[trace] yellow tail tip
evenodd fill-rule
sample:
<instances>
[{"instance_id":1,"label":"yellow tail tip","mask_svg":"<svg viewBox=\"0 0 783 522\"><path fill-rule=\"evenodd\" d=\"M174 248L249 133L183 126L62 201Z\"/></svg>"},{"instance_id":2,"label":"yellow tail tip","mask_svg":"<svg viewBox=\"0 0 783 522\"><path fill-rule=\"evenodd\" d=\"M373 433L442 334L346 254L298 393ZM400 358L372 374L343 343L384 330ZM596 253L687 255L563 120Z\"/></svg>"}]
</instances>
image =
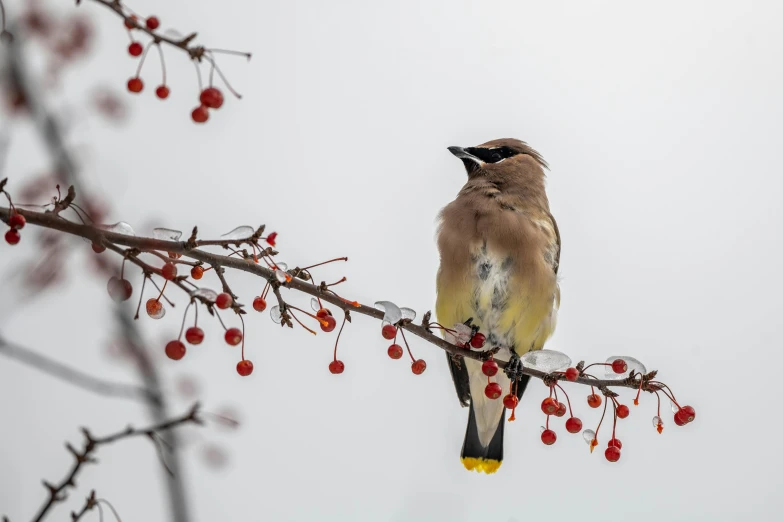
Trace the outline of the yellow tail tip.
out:
<instances>
[{"instance_id":1,"label":"yellow tail tip","mask_svg":"<svg viewBox=\"0 0 783 522\"><path fill-rule=\"evenodd\" d=\"M463 464L466 469L487 474L495 473L499 468L501 464L500 460L469 457L461 458Z\"/></svg>"}]
</instances>

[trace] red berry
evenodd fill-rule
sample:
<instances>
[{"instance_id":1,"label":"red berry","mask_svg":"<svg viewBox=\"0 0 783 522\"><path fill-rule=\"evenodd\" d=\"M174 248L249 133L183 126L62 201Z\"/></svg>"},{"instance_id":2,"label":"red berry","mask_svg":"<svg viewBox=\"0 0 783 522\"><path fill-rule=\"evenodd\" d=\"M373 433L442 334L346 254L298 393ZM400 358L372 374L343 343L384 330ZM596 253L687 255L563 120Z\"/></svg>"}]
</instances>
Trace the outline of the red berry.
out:
<instances>
[{"instance_id":1,"label":"red berry","mask_svg":"<svg viewBox=\"0 0 783 522\"><path fill-rule=\"evenodd\" d=\"M21 214L15 213L10 215L8 222L8 224L11 228L20 229L24 228L26 223L26 219Z\"/></svg>"},{"instance_id":2,"label":"red berry","mask_svg":"<svg viewBox=\"0 0 783 522\"><path fill-rule=\"evenodd\" d=\"M541 409L545 414L550 415L555 414L555 413L559 407L559 403L550 397L548 397L542 401L541 405Z\"/></svg>"},{"instance_id":3,"label":"red berry","mask_svg":"<svg viewBox=\"0 0 783 522\"><path fill-rule=\"evenodd\" d=\"M20 239L20 234L17 230L12 228L7 231L5 235L5 239L7 243L11 245L15 245L19 243Z\"/></svg>"},{"instance_id":4,"label":"red berry","mask_svg":"<svg viewBox=\"0 0 783 522\"><path fill-rule=\"evenodd\" d=\"M224 337L226 342L230 345L234 346L239 344L242 340L242 332L237 328L233 327L226 330Z\"/></svg>"},{"instance_id":5,"label":"red berry","mask_svg":"<svg viewBox=\"0 0 783 522\"><path fill-rule=\"evenodd\" d=\"M344 364L342 361L338 360L333 360L329 365L329 371L333 374L339 374L343 373L344 369Z\"/></svg>"},{"instance_id":6,"label":"red berry","mask_svg":"<svg viewBox=\"0 0 783 522\"><path fill-rule=\"evenodd\" d=\"M622 359L617 359L612 362L612 368L614 372L620 374L626 372L628 368L626 362Z\"/></svg>"},{"instance_id":7,"label":"red berry","mask_svg":"<svg viewBox=\"0 0 783 522\"><path fill-rule=\"evenodd\" d=\"M593 408L597 408L601 405L602 401L601 397L599 395L595 394L590 394L587 398L587 402L589 406Z\"/></svg>"},{"instance_id":8,"label":"red berry","mask_svg":"<svg viewBox=\"0 0 783 522\"><path fill-rule=\"evenodd\" d=\"M550 429L545 429L541 434L541 439L543 443L547 445L551 445L555 443L557 437L555 432Z\"/></svg>"},{"instance_id":9,"label":"red berry","mask_svg":"<svg viewBox=\"0 0 783 522\"><path fill-rule=\"evenodd\" d=\"M397 334L397 328L393 325L387 324L382 327L382 335L385 339L390 340L394 339Z\"/></svg>"},{"instance_id":10,"label":"red berry","mask_svg":"<svg viewBox=\"0 0 783 522\"><path fill-rule=\"evenodd\" d=\"M502 389L500 385L496 382L492 382L487 384L485 388L485 395L490 399L494 400L499 398L502 394Z\"/></svg>"},{"instance_id":11,"label":"red berry","mask_svg":"<svg viewBox=\"0 0 783 522\"><path fill-rule=\"evenodd\" d=\"M401 358L403 354L403 350L401 346L397 344L393 344L388 348L387 352L390 358L395 359L399 359Z\"/></svg>"},{"instance_id":12,"label":"red berry","mask_svg":"<svg viewBox=\"0 0 783 522\"><path fill-rule=\"evenodd\" d=\"M695 409L691 406L683 406L675 415L675 419L679 418L684 424L692 422L695 418Z\"/></svg>"},{"instance_id":13,"label":"red berry","mask_svg":"<svg viewBox=\"0 0 783 522\"><path fill-rule=\"evenodd\" d=\"M155 92L157 97L160 99L165 99L169 96L170 92L170 89L165 85L161 85L157 87Z\"/></svg>"},{"instance_id":14,"label":"red berry","mask_svg":"<svg viewBox=\"0 0 783 522\"><path fill-rule=\"evenodd\" d=\"M136 93L140 93L143 89L143 81L138 77L134 77L129 79L127 83L127 87L130 92Z\"/></svg>"},{"instance_id":15,"label":"red berry","mask_svg":"<svg viewBox=\"0 0 783 522\"><path fill-rule=\"evenodd\" d=\"M621 453L620 449L616 446L611 446L606 449L605 454L606 459L610 462L616 462L620 459Z\"/></svg>"},{"instance_id":16,"label":"red berry","mask_svg":"<svg viewBox=\"0 0 783 522\"><path fill-rule=\"evenodd\" d=\"M200 266L194 266L191 270L191 277L196 280L200 280L203 276L204 272L204 269Z\"/></svg>"},{"instance_id":17,"label":"red berry","mask_svg":"<svg viewBox=\"0 0 783 522\"><path fill-rule=\"evenodd\" d=\"M137 22L138 18L136 15L131 15L129 18L124 21L125 28L132 29L136 27L137 27L136 20Z\"/></svg>"},{"instance_id":18,"label":"red berry","mask_svg":"<svg viewBox=\"0 0 783 522\"><path fill-rule=\"evenodd\" d=\"M168 343L165 348L165 352L168 357L173 360L178 360L182 359L185 355L186 351L186 347L181 341L177 340L173 340Z\"/></svg>"},{"instance_id":19,"label":"red berry","mask_svg":"<svg viewBox=\"0 0 783 522\"><path fill-rule=\"evenodd\" d=\"M133 41L130 45L129 44L128 51L131 56L137 57L141 55L143 51L143 46L138 42Z\"/></svg>"},{"instance_id":20,"label":"red berry","mask_svg":"<svg viewBox=\"0 0 783 522\"><path fill-rule=\"evenodd\" d=\"M336 322L335 318L331 316L327 316L327 317L321 320L327 324L321 323L320 326L323 332L330 332L334 330L336 326Z\"/></svg>"},{"instance_id":21,"label":"red berry","mask_svg":"<svg viewBox=\"0 0 783 522\"><path fill-rule=\"evenodd\" d=\"M146 19L146 27L151 30L155 30L159 27L160 23L158 18L154 16L151 16Z\"/></svg>"},{"instance_id":22,"label":"red berry","mask_svg":"<svg viewBox=\"0 0 783 522\"><path fill-rule=\"evenodd\" d=\"M161 271L164 279L168 280L172 280L176 278L177 274L177 266L172 263L168 262L164 264L164 265Z\"/></svg>"},{"instance_id":23,"label":"red berry","mask_svg":"<svg viewBox=\"0 0 783 522\"><path fill-rule=\"evenodd\" d=\"M486 338L484 334L480 333L476 333L470 340L470 344L473 348L478 349L482 348L486 342Z\"/></svg>"},{"instance_id":24,"label":"red berry","mask_svg":"<svg viewBox=\"0 0 783 522\"><path fill-rule=\"evenodd\" d=\"M107 289L110 296L115 302L120 302L128 300L132 293L132 286L129 281L115 277L111 277L107 285Z\"/></svg>"},{"instance_id":25,"label":"red berry","mask_svg":"<svg viewBox=\"0 0 783 522\"><path fill-rule=\"evenodd\" d=\"M106 250L105 246L94 243L92 243L91 247L94 252L98 254L102 253Z\"/></svg>"},{"instance_id":26,"label":"red berry","mask_svg":"<svg viewBox=\"0 0 783 522\"><path fill-rule=\"evenodd\" d=\"M558 404L558 407L554 414L554 415L558 417L562 417L566 414L567 409L565 404L561 402L561 403Z\"/></svg>"},{"instance_id":27,"label":"red berry","mask_svg":"<svg viewBox=\"0 0 783 522\"><path fill-rule=\"evenodd\" d=\"M420 359L413 362L411 367L414 374L419 375L423 373L426 369L426 363L424 360Z\"/></svg>"},{"instance_id":28,"label":"red berry","mask_svg":"<svg viewBox=\"0 0 783 522\"><path fill-rule=\"evenodd\" d=\"M565 376L568 381L572 381L572 382L577 380L579 376L579 371L575 368L569 367L565 372Z\"/></svg>"},{"instance_id":29,"label":"red berry","mask_svg":"<svg viewBox=\"0 0 783 522\"><path fill-rule=\"evenodd\" d=\"M618 417L622 419L628 417L630 413L630 409L625 405L619 405L617 408L616 412Z\"/></svg>"},{"instance_id":30,"label":"red berry","mask_svg":"<svg viewBox=\"0 0 783 522\"><path fill-rule=\"evenodd\" d=\"M253 363L248 360L243 360L238 363L236 367L237 371L240 376L246 376L250 375L253 371Z\"/></svg>"},{"instance_id":31,"label":"red berry","mask_svg":"<svg viewBox=\"0 0 783 522\"><path fill-rule=\"evenodd\" d=\"M674 417L674 421L677 426L683 426L688 423L683 420L681 418L678 414L675 413Z\"/></svg>"},{"instance_id":32,"label":"red berry","mask_svg":"<svg viewBox=\"0 0 783 522\"><path fill-rule=\"evenodd\" d=\"M262 312L266 309L267 305L266 301L262 298L263 297L257 296L253 301L252 305L255 311Z\"/></svg>"},{"instance_id":33,"label":"red berry","mask_svg":"<svg viewBox=\"0 0 783 522\"><path fill-rule=\"evenodd\" d=\"M330 310L325 308L322 308L317 311L316 315L319 319L323 319L328 316L331 316L332 314Z\"/></svg>"},{"instance_id":34,"label":"red berry","mask_svg":"<svg viewBox=\"0 0 783 522\"><path fill-rule=\"evenodd\" d=\"M193 345L198 345L203 341L204 337L204 331L200 328L196 326L188 328L185 333L185 337L187 342Z\"/></svg>"},{"instance_id":35,"label":"red berry","mask_svg":"<svg viewBox=\"0 0 783 522\"><path fill-rule=\"evenodd\" d=\"M482 370L483 374L489 377L496 375L499 369L498 365L493 359L489 359L484 361L482 365Z\"/></svg>"},{"instance_id":36,"label":"red berry","mask_svg":"<svg viewBox=\"0 0 783 522\"><path fill-rule=\"evenodd\" d=\"M149 316L154 319L161 319L165 314L165 310L162 303L158 299L154 298L150 298L145 304L145 308L148 315Z\"/></svg>"},{"instance_id":37,"label":"red berry","mask_svg":"<svg viewBox=\"0 0 783 522\"><path fill-rule=\"evenodd\" d=\"M272 232L267 236L266 241L266 242L272 246L276 246L276 238L278 234L277 232Z\"/></svg>"},{"instance_id":38,"label":"red berry","mask_svg":"<svg viewBox=\"0 0 783 522\"><path fill-rule=\"evenodd\" d=\"M227 293L223 292L216 297L215 303L218 308L223 309L227 309L231 307L233 303L233 298Z\"/></svg>"},{"instance_id":39,"label":"red berry","mask_svg":"<svg viewBox=\"0 0 783 522\"><path fill-rule=\"evenodd\" d=\"M566 422L565 426L567 431L570 433L579 433L582 428L582 423L580 419L575 417L570 417Z\"/></svg>"},{"instance_id":40,"label":"red berry","mask_svg":"<svg viewBox=\"0 0 783 522\"><path fill-rule=\"evenodd\" d=\"M210 87L203 90L200 96L200 101L202 105L210 108L217 109L221 107L224 100L221 91L214 87Z\"/></svg>"},{"instance_id":41,"label":"red berry","mask_svg":"<svg viewBox=\"0 0 783 522\"><path fill-rule=\"evenodd\" d=\"M622 444L620 440L615 438L613 438L608 441L608 447L616 446L618 449L622 449Z\"/></svg>"},{"instance_id":42,"label":"red berry","mask_svg":"<svg viewBox=\"0 0 783 522\"><path fill-rule=\"evenodd\" d=\"M517 406L519 401L516 395L511 393L504 396L503 401L504 407L508 409L513 409Z\"/></svg>"},{"instance_id":43,"label":"red berry","mask_svg":"<svg viewBox=\"0 0 783 522\"><path fill-rule=\"evenodd\" d=\"M209 117L208 110L203 104L192 111L191 116L192 120L197 123L203 123L207 121Z\"/></svg>"}]
</instances>

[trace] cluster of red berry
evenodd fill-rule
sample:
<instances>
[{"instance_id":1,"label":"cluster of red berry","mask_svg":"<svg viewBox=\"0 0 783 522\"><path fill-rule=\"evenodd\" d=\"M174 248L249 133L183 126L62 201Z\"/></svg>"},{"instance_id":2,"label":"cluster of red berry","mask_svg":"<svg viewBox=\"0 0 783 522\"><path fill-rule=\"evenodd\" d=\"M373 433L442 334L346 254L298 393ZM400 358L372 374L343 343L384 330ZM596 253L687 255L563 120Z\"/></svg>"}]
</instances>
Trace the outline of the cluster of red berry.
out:
<instances>
[{"instance_id":1,"label":"cluster of red berry","mask_svg":"<svg viewBox=\"0 0 783 522\"><path fill-rule=\"evenodd\" d=\"M133 57L142 57L135 75L127 81L127 90L132 93L140 93L144 88L144 83L140 76L146 53L144 46L133 38L131 30L142 27L137 16L132 15L125 19L124 23L132 40L128 48L128 53ZM197 123L205 123L209 118L209 109L219 109L224 103L223 93L215 87L210 86L200 91L199 104L191 113L191 119ZM155 93L158 98L162 100L168 98L171 90L166 83L165 67L159 41L154 40L147 45L157 45L161 55L163 75L162 83L156 88ZM161 26L158 17L150 16L144 21L144 25L148 31L155 31Z\"/></svg>"},{"instance_id":2,"label":"cluster of red berry","mask_svg":"<svg viewBox=\"0 0 783 522\"><path fill-rule=\"evenodd\" d=\"M417 359L413 357L412 353L405 337L402 329L398 329L395 325L389 324L384 324L381 330L381 334L384 339L393 340L393 344L391 344L387 350L389 357L396 360L401 358L403 355L403 348L397 342L397 337L398 333L402 335L403 341L412 361L411 370L415 375L421 375L425 371L427 366L425 361L422 359Z\"/></svg>"},{"instance_id":3,"label":"cluster of red berry","mask_svg":"<svg viewBox=\"0 0 783 522\"><path fill-rule=\"evenodd\" d=\"M13 245L19 244L21 237L19 230L25 227L26 220L23 216L15 211L10 216L8 220L8 224L10 228L5 234L5 239L8 244Z\"/></svg>"}]
</instances>

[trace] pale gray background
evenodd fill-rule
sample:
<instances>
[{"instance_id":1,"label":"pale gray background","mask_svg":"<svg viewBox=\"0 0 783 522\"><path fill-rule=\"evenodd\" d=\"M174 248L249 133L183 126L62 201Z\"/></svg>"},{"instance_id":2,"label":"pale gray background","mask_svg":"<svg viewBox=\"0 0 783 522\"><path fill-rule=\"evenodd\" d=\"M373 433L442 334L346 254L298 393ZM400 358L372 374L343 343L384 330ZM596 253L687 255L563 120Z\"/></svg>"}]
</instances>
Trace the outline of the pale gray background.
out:
<instances>
[{"instance_id":1,"label":"pale gray background","mask_svg":"<svg viewBox=\"0 0 783 522\"><path fill-rule=\"evenodd\" d=\"M550 161L549 196L562 233L562 306L558 331L548 346L591 361L618 354L636 355L699 411L695 424L677 429L664 403L666 429L661 437L651 426L656 400L648 395L621 425L622 461L611 465L555 421L558 443L546 448L538 440L544 387L533 382L506 434L506 462L494 477L465 472L458 459L467 411L458 406L441 351L415 340L412 348L430 364L424 376L413 376L407 362L389 360L376 322L357 317L340 346L347 372L336 378L327 372L334 336L280 330L265 316L248 316L248 351L257 371L243 380L233 372L237 354L220 340L216 323L207 325L207 342L178 363L161 361L173 378L183 373L198 375L208 407L231 403L242 413L243 428L235 434L203 431L229 448L230 466L211 472L191 453L186 453L195 520L362 521L688 520L778 520L781 455L779 398L781 282L781 181L783 8L779 2L710 2L332 1L135 1L132 6L143 13L153 8L167 27L198 30L201 42L255 52L251 63L227 56L220 61L245 99L229 99L205 127L188 120L196 97L192 65L167 49L172 97L163 104L151 93L159 74L154 56L146 72L148 90L129 100L133 115L125 128L85 119L72 130L90 182L110 197L117 217L147 234L154 222L185 230L197 223L205 236L215 236L241 224L266 224L278 232L282 258L300 266L343 254L351 263L321 271L320 279L350 278L341 290L365 303L387 298L424 312L434 305L434 217L466 180L462 166L445 148L509 136L526 140ZM1 359L0 511L25 521L44 497L41 478L59 479L70 462L62 441L78 441L78 425L87 424L100 434L146 418L142 407L93 396ZM105 283L88 278L87 249L67 261L74 267L66 285L12 316L4 303L3 330L8 337L107 378L130 380L131 372L104 357L110 319ZM101 465L85 471L74 499L56 513L62 521L92 486L115 504L124 520L164 521L162 487L156 454L146 440L102 450ZM65 79L66 98L74 105L89 99L88 85L107 82L122 88L134 67L119 20L98 6L82 2L99 26L98 51ZM40 172L46 164L27 124L17 127L7 171L16 182ZM143 320L148 337L161 346L179 328L179 310L158 324ZM2 274L35 248L32 239L16 249L0 246ZM230 279L247 304L262 283L240 274ZM579 387L569 386L586 426L598 420Z\"/></svg>"}]
</instances>

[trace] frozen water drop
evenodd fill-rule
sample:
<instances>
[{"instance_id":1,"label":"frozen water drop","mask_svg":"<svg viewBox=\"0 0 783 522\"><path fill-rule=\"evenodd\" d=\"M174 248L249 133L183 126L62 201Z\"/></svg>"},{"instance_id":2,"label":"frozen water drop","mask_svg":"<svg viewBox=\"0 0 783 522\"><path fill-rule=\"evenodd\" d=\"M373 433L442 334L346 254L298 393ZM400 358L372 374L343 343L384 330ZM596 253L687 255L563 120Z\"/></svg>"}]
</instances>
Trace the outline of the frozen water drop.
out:
<instances>
[{"instance_id":1,"label":"frozen water drop","mask_svg":"<svg viewBox=\"0 0 783 522\"><path fill-rule=\"evenodd\" d=\"M103 225L99 227L109 232L131 236L135 236L135 233L133 229L128 223L120 221L114 224L108 225Z\"/></svg>"},{"instance_id":2,"label":"frozen water drop","mask_svg":"<svg viewBox=\"0 0 783 522\"><path fill-rule=\"evenodd\" d=\"M594 431L590 429L586 429L588 430L584 430L582 434L585 441L588 445L592 445L592 441L594 440L596 436L595 431Z\"/></svg>"},{"instance_id":3,"label":"frozen water drop","mask_svg":"<svg viewBox=\"0 0 783 522\"><path fill-rule=\"evenodd\" d=\"M446 338L448 340L453 344L457 345L462 346L469 342L472 337L472 328L462 323L455 323L451 329L455 332L454 333L448 332Z\"/></svg>"},{"instance_id":4,"label":"frozen water drop","mask_svg":"<svg viewBox=\"0 0 783 522\"><path fill-rule=\"evenodd\" d=\"M610 365L605 367L605 379L612 380L621 380L627 378L632 370L637 373L646 374L648 369L638 360L629 356L611 356L605 361ZM623 359L627 365L627 371L619 374L614 372L610 364L617 359Z\"/></svg>"},{"instance_id":5,"label":"frozen water drop","mask_svg":"<svg viewBox=\"0 0 783 522\"><path fill-rule=\"evenodd\" d=\"M164 317L166 313L166 309L161 302L153 298L154 299L149 299L146 303L146 311L149 317L153 319L160 319Z\"/></svg>"},{"instance_id":6,"label":"frozen water drop","mask_svg":"<svg viewBox=\"0 0 783 522\"><path fill-rule=\"evenodd\" d=\"M181 231L165 228L154 228L153 231L153 237L156 239L174 241L178 241L182 235Z\"/></svg>"},{"instance_id":7,"label":"frozen water drop","mask_svg":"<svg viewBox=\"0 0 783 522\"><path fill-rule=\"evenodd\" d=\"M115 302L121 302L129 299L132 293L132 287L129 281L114 276L109 279L107 286L107 289L110 296Z\"/></svg>"},{"instance_id":8,"label":"frozen water drop","mask_svg":"<svg viewBox=\"0 0 783 522\"><path fill-rule=\"evenodd\" d=\"M673 401L670 401L671 407L671 409L673 413L677 413L680 409Z\"/></svg>"},{"instance_id":9,"label":"frozen water drop","mask_svg":"<svg viewBox=\"0 0 783 522\"><path fill-rule=\"evenodd\" d=\"M277 269L279 270L275 270L275 276L278 281L278 282L283 283L287 282L290 276L281 270Z\"/></svg>"},{"instance_id":10,"label":"frozen water drop","mask_svg":"<svg viewBox=\"0 0 783 522\"><path fill-rule=\"evenodd\" d=\"M662 419L658 416L654 416L652 420L652 423L654 427L662 426L663 424Z\"/></svg>"},{"instance_id":11,"label":"frozen water drop","mask_svg":"<svg viewBox=\"0 0 783 522\"><path fill-rule=\"evenodd\" d=\"M206 288L201 288L191 293L191 296L196 297L200 297L212 302L216 300L218 293L212 289Z\"/></svg>"},{"instance_id":12,"label":"frozen water drop","mask_svg":"<svg viewBox=\"0 0 783 522\"><path fill-rule=\"evenodd\" d=\"M246 239L252 236L255 231L252 227L248 226L240 226L223 235L222 234L221 239L228 240L235 240Z\"/></svg>"},{"instance_id":13,"label":"frozen water drop","mask_svg":"<svg viewBox=\"0 0 783 522\"><path fill-rule=\"evenodd\" d=\"M288 270L288 266L287 263L283 262L278 262L276 261L275 263L276 269L283 270L281 271L286 271Z\"/></svg>"},{"instance_id":14,"label":"frozen water drop","mask_svg":"<svg viewBox=\"0 0 783 522\"><path fill-rule=\"evenodd\" d=\"M321 309L318 299L312 297L310 302L312 310L317 312L317 311Z\"/></svg>"},{"instance_id":15,"label":"frozen water drop","mask_svg":"<svg viewBox=\"0 0 783 522\"><path fill-rule=\"evenodd\" d=\"M282 316L279 305L276 305L270 309L270 316L273 321L277 324L280 324L282 320Z\"/></svg>"},{"instance_id":16,"label":"frozen water drop","mask_svg":"<svg viewBox=\"0 0 783 522\"><path fill-rule=\"evenodd\" d=\"M395 304L389 301L379 301L374 304L375 308L380 310L384 312L383 320L388 322L392 324L396 324L400 321L402 317L402 313L399 307Z\"/></svg>"},{"instance_id":17,"label":"frozen water drop","mask_svg":"<svg viewBox=\"0 0 783 522\"><path fill-rule=\"evenodd\" d=\"M415 320L416 316L416 312L412 309L411 308L403 307L404 308L400 308L402 319L410 320L411 321Z\"/></svg>"},{"instance_id":18,"label":"frozen water drop","mask_svg":"<svg viewBox=\"0 0 783 522\"><path fill-rule=\"evenodd\" d=\"M561 352L552 350L544 349L526 352L521 358L523 365L529 367L548 373L568 368L571 364L571 359L565 354Z\"/></svg>"}]
</instances>

